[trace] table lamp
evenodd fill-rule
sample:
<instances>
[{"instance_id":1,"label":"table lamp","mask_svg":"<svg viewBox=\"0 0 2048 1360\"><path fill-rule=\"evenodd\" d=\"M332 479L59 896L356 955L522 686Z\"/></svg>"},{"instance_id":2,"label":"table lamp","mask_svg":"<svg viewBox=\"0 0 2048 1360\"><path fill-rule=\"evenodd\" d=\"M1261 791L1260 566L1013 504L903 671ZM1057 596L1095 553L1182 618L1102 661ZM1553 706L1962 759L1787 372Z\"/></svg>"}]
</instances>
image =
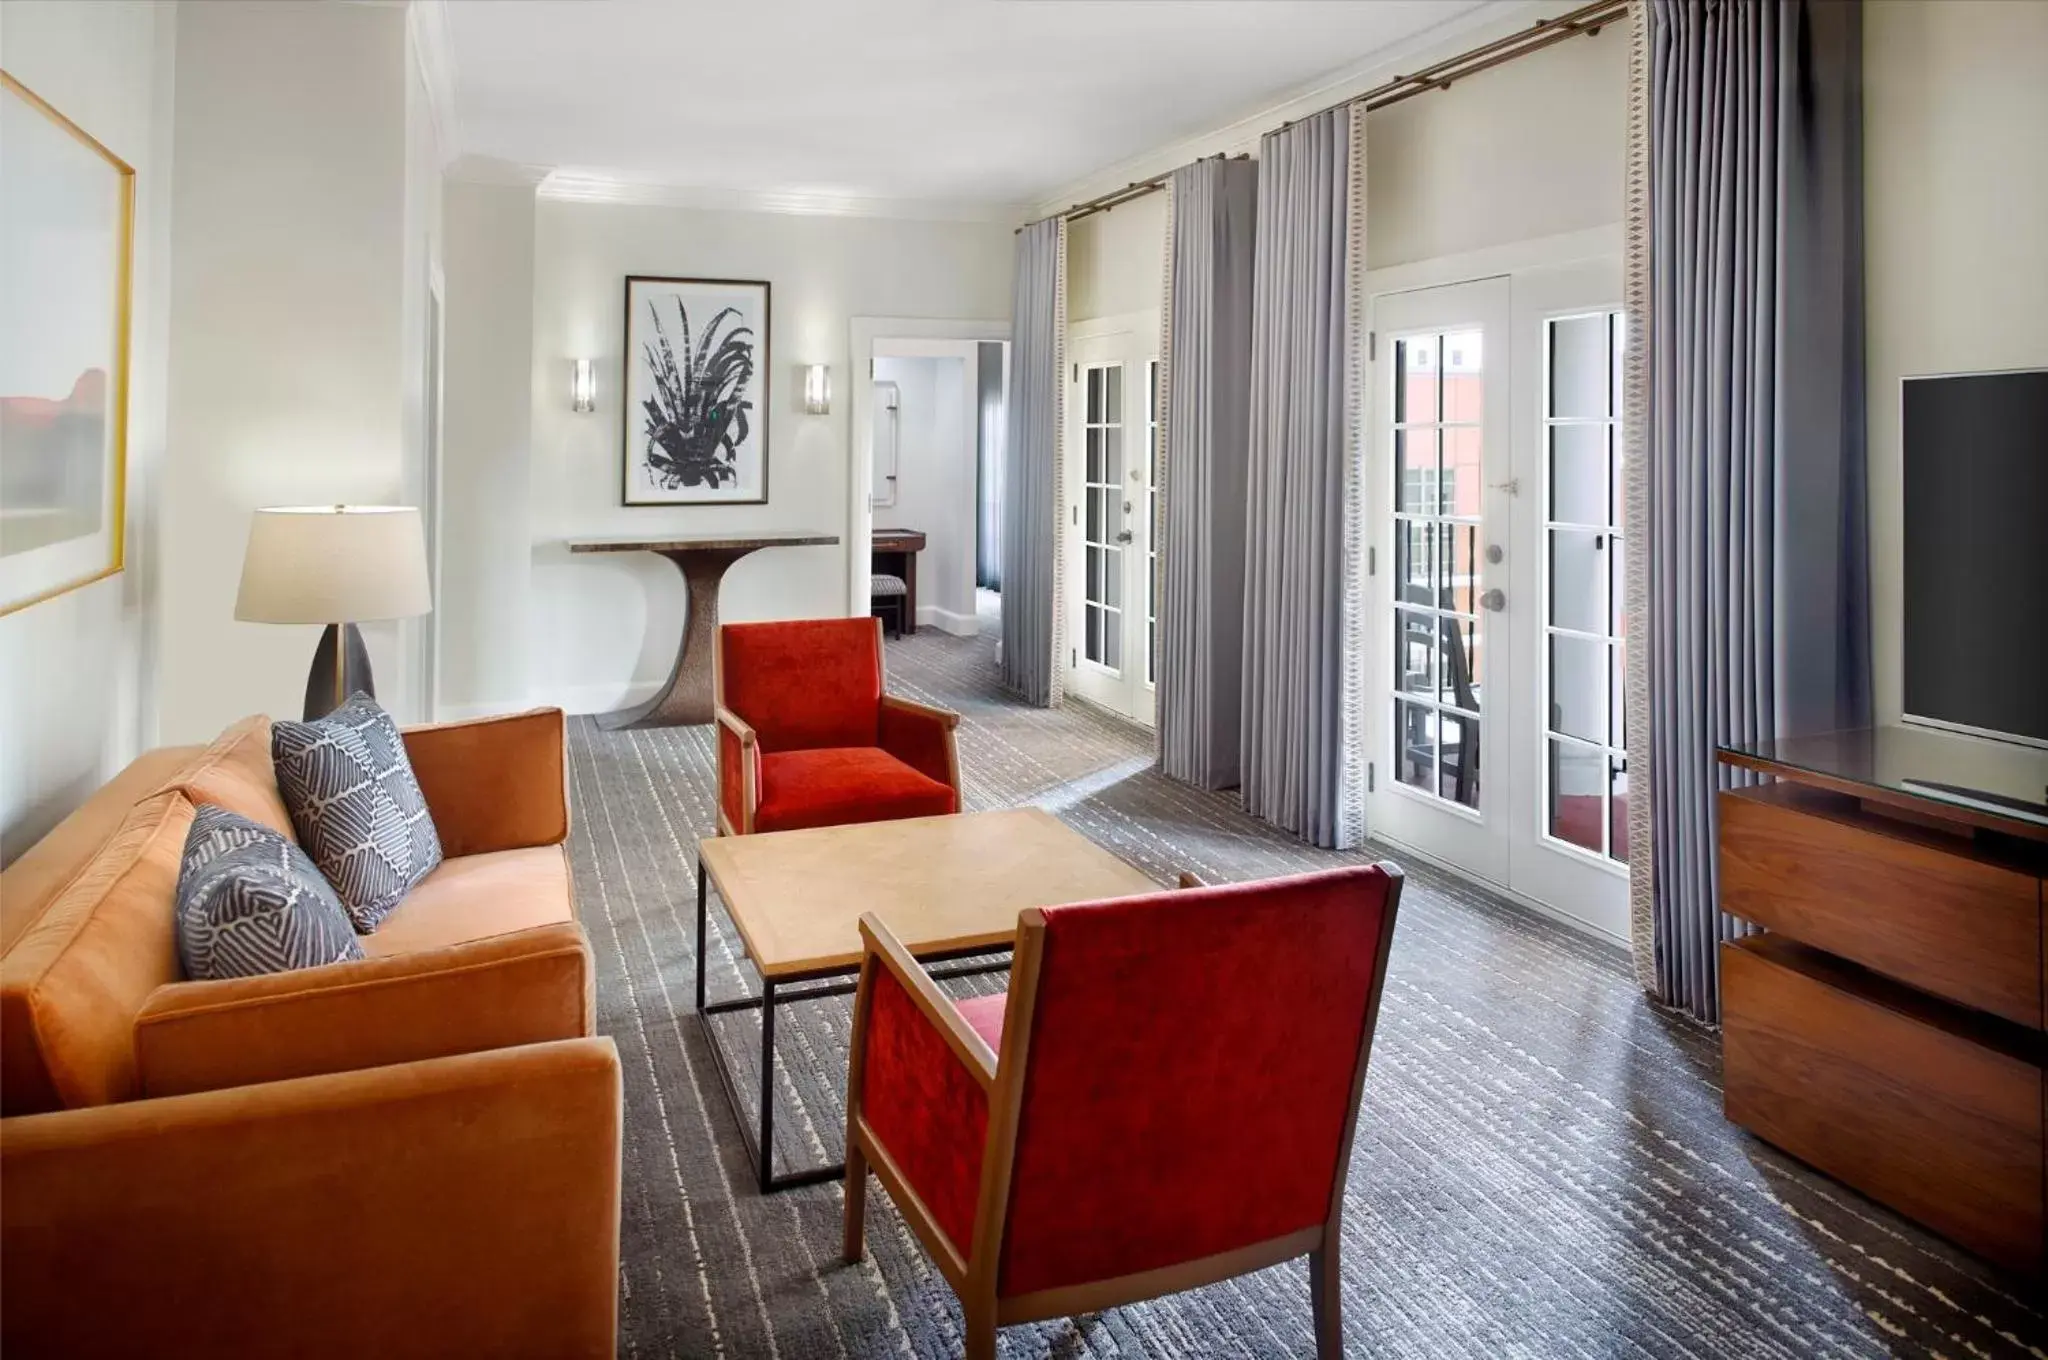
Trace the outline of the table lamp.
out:
<instances>
[{"instance_id":1,"label":"table lamp","mask_svg":"<svg viewBox=\"0 0 2048 1360\"><path fill-rule=\"evenodd\" d=\"M252 519L235 611L238 621L326 625L312 662L305 693L304 716L307 722L328 714L357 690L374 695L371 667L357 622L417 617L430 611L432 604L421 519L415 507L334 505L321 507L273 507L256 510Z\"/></svg>"}]
</instances>

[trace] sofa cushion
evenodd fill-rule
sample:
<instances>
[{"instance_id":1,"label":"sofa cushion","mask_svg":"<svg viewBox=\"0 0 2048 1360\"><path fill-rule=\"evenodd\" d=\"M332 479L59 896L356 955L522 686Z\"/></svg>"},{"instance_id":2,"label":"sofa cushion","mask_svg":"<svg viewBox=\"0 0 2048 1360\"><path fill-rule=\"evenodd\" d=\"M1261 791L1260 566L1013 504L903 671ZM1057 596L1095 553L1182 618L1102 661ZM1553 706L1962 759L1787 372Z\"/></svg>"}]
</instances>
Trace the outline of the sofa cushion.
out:
<instances>
[{"instance_id":1,"label":"sofa cushion","mask_svg":"<svg viewBox=\"0 0 2048 1360\"><path fill-rule=\"evenodd\" d=\"M957 811L953 789L922 774L882 750L873 746L800 750L760 756L761 789L753 823L756 833L947 814Z\"/></svg>"},{"instance_id":2,"label":"sofa cushion","mask_svg":"<svg viewBox=\"0 0 2048 1360\"><path fill-rule=\"evenodd\" d=\"M271 719L261 714L239 721L223 731L201 755L167 779L162 787L179 791L193 804L219 806L288 837L295 833L273 771Z\"/></svg>"},{"instance_id":3,"label":"sofa cushion","mask_svg":"<svg viewBox=\"0 0 2048 1360\"><path fill-rule=\"evenodd\" d=\"M272 752L277 784L300 844L331 883L359 933L369 933L443 858L438 836L395 723L369 696L359 693L325 717L310 723L279 721L272 725Z\"/></svg>"},{"instance_id":4,"label":"sofa cushion","mask_svg":"<svg viewBox=\"0 0 2048 1360\"><path fill-rule=\"evenodd\" d=\"M374 958L432 949L575 919L567 858L561 846L544 846L486 853L447 860L426 876L372 934L359 938L365 954Z\"/></svg>"},{"instance_id":5,"label":"sofa cushion","mask_svg":"<svg viewBox=\"0 0 2048 1360\"><path fill-rule=\"evenodd\" d=\"M0 872L0 955L9 950L122 825L137 803L161 791L166 778L189 765L206 748L187 746L162 748L144 753L113 779L98 789Z\"/></svg>"},{"instance_id":6,"label":"sofa cushion","mask_svg":"<svg viewBox=\"0 0 2048 1360\"><path fill-rule=\"evenodd\" d=\"M138 803L114 834L0 960L0 1112L7 1116L122 1101L135 1094L132 1032L136 1016L154 989L179 978L172 907L181 855L195 810L181 795L169 791Z\"/></svg>"},{"instance_id":7,"label":"sofa cushion","mask_svg":"<svg viewBox=\"0 0 2048 1360\"><path fill-rule=\"evenodd\" d=\"M259 975L363 958L350 921L334 891L303 851L290 838L220 807L208 805L198 808L185 843L177 889L176 930L180 961L187 980L208 980Z\"/></svg>"}]
</instances>

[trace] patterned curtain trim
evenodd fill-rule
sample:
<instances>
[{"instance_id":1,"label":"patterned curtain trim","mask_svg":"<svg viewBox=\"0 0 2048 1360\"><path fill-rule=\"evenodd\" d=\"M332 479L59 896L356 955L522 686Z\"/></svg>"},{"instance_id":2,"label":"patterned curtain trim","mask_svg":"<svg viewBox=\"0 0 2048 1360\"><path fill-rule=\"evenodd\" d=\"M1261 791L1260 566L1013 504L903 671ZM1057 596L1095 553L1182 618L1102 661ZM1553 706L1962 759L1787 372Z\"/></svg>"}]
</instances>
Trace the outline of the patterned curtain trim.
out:
<instances>
[{"instance_id":1,"label":"patterned curtain trim","mask_svg":"<svg viewBox=\"0 0 2048 1360\"><path fill-rule=\"evenodd\" d=\"M1643 527L1652 524L1648 444L1651 409L1651 367L1648 341L1652 333L1649 20L1646 0L1633 0L1629 7L1630 39L1625 212L1624 303L1626 319L1623 384L1624 545L1624 601L1627 635L1635 643L1627 648L1624 699L1627 732L1630 944L1637 983L1652 996L1658 993L1655 933L1655 860L1653 831L1650 654L1641 641L1650 639L1650 539Z\"/></svg>"},{"instance_id":2,"label":"patterned curtain trim","mask_svg":"<svg viewBox=\"0 0 2048 1360\"><path fill-rule=\"evenodd\" d=\"M1051 647L1047 707L1060 707L1064 696L1064 659L1067 649L1067 606L1065 577L1068 542L1065 468L1067 367L1065 356L1068 323L1067 302L1069 227L1067 219L1059 218L1055 276L1054 367L1053 485L1055 489L1053 591L1050 637Z\"/></svg>"},{"instance_id":3,"label":"patterned curtain trim","mask_svg":"<svg viewBox=\"0 0 2048 1360\"><path fill-rule=\"evenodd\" d=\"M1158 551L1163 542L1170 481L1167 459L1169 396L1174 295L1174 187L1170 177L1163 191L1166 196L1166 221L1162 257L1157 378L1152 417L1156 424L1156 437L1151 450L1154 494L1148 542L1154 548L1151 573L1152 604L1156 615L1163 615L1165 553ZM1163 629L1152 628L1148 637L1151 674L1156 679L1162 670L1159 651ZM1153 728L1155 764L1163 758L1162 724L1156 713Z\"/></svg>"},{"instance_id":4,"label":"patterned curtain trim","mask_svg":"<svg viewBox=\"0 0 2048 1360\"><path fill-rule=\"evenodd\" d=\"M1357 102L1349 107L1350 160L1346 201L1344 364L1346 413L1342 545L1343 579L1342 600L1340 748L1335 831L1336 849L1354 849L1363 843L1367 834L1365 765L1368 746L1367 582L1366 577L1368 528L1366 510L1367 423L1365 410L1370 390L1362 372L1368 304L1366 294L1367 167L1366 106Z\"/></svg>"}]
</instances>

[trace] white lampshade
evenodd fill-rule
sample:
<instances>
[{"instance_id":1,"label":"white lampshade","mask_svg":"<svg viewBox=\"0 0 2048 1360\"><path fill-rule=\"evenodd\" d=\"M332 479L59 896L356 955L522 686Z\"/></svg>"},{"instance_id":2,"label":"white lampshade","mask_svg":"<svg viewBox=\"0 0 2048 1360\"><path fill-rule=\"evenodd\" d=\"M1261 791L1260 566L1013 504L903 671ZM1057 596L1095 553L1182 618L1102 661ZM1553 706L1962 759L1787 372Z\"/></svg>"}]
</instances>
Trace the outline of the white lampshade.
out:
<instances>
[{"instance_id":1,"label":"white lampshade","mask_svg":"<svg viewBox=\"0 0 2048 1360\"><path fill-rule=\"evenodd\" d=\"M253 514L235 612L238 620L268 623L344 623L403 618L426 614L432 607L422 526L417 508L402 506L264 507Z\"/></svg>"}]
</instances>

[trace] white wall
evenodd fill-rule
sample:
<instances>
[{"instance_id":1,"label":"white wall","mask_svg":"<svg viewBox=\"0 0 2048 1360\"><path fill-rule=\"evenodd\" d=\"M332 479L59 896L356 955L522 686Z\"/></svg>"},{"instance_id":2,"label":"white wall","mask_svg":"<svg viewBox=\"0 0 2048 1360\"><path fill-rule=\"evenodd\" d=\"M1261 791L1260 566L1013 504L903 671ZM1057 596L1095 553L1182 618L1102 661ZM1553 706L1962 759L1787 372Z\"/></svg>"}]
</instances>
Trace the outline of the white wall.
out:
<instances>
[{"instance_id":1,"label":"white wall","mask_svg":"<svg viewBox=\"0 0 2048 1360\"><path fill-rule=\"evenodd\" d=\"M1068 228L1067 271L1069 324L1107 317L1157 310L1163 305L1168 195L1158 192L1103 213L1096 213L1074 222Z\"/></svg>"},{"instance_id":2,"label":"white wall","mask_svg":"<svg viewBox=\"0 0 2048 1360\"><path fill-rule=\"evenodd\" d=\"M250 512L268 504L399 501L406 491L408 345L404 331L406 280L407 53L404 9L298 0L211 0L179 9L169 421L163 500L162 731L167 740L202 740L249 712L296 713L319 629L238 623L232 618ZM381 697L406 717L409 677L394 624L365 625Z\"/></svg>"},{"instance_id":3,"label":"white wall","mask_svg":"<svg viewBox=\"0 0 2048 1360\"><path fill-rule=\"evenodd\" d=\"M521 708L527 700L531 566L534 196L532 184L476 183L450 179L445 194L446 353L441 560L439 713L446 718Z\"/></svg>"},{"instance_id":4,"label":"white wall","mask_svg":"<svg viewBox=\"0 0 2048 1360\"><path fill-rule=\"evenodd\" d=\"M904 527L925 532L928 546L918 557L918 623L965 635L976 631L973 577L976 526L973 517L976 465L974 383L978 375L965 358L876 356L875 379L896 382L900 391L898 480L895 506L875 510L876 527ZM972 341L958 345L966 353L976 349Z\"/></svg>"},{"instance_id":5,"label":"white wall","mask_svg":"<svg viewBox=\"0 0 2048 1360\"><path fill-rule=\"evenodd\" d=\"M60 0L8 0L0 9L0 64L132 166L136 172L135 248L131 322L126 569L120 574L0 618L0 861L10 860L155 738L157 677L153 663L159 485L164 446L174 73L178 12L139 0L79 4Z\"/></svg>"},{"instance_id":6,"label":"white wall","mask_svg":"<svg viewBox=\"0 0 2048 1360\"><path fill-rule=\"evenodd\" d=\"M1903 493L1900 380L1907 375L2048 365L2048 148L2048 4L2038 0L1895 0L1865 7L1865 186L1869 496L1871 517L1875 696L1879 721L1897 721L1901 713L1903 596Z\"/></svg>"},{"instance_id":7,"label":"white wall","mask_svg":"<svg viewBox=\"0 0 2048 1360\"><path fill-rule=\"evenodd\" d=\"M541 199L535 210L533 295L530 678L532 698L590 712L646 693L666 676L683 620L685 588L672 566L647 554L570 557L562 541L579 535L813 528L845 537L849 517L850 317L1001 318L1009 314L1012 232L1000 225L768 214ZM772 285L767 391L770 501L758 506L627 508L620 506L622 280L627 273L768 280ZM746 619L843 614L848 596L847 549L843 546L760 551L732 568L721 596L723 618ZM831 364L835 399L829 417L802 413L802 365ZM575 357L595 358L598 384L596 412L578 416L568 403L569 370ZM489 698L443 691L450 706ZM448 488L450 514L458 513L463 493Z\"/></svg>"}]
</instances>

